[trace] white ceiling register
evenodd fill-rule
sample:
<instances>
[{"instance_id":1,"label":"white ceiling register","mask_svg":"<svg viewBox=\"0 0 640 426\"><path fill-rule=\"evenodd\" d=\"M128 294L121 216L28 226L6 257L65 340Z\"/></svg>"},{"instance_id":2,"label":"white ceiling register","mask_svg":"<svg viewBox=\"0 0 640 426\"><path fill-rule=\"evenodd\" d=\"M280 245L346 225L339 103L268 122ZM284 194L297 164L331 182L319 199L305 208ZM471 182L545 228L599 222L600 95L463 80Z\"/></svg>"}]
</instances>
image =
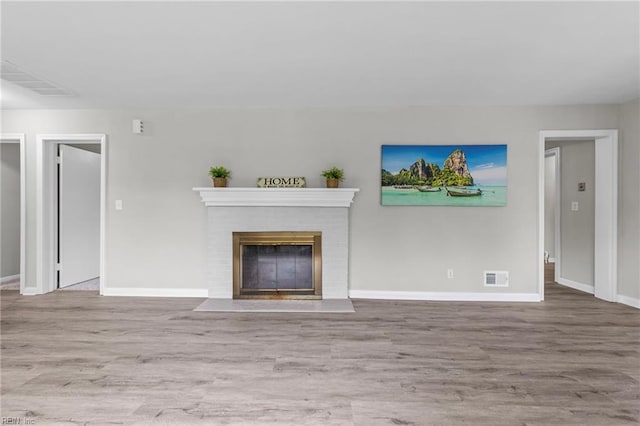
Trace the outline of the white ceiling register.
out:
<instances>
[{"instance_id":1,"label":"white ceiling register","mask_svg":"<svg viewBox=\"0 0 640 426\"><path fill-rule=\"evenodd\" d=\"M318 231L322 233L322 299L348 299L349 257L349 209L359 188L339 188L335 189L315 188L223 188L203 187L192 189L200 194L201 198L207 209L207 228L206 232L207 252L207 280L210 298L232 299L233 295L233 232L296 231Z\"/></svg>"}]
</instances>

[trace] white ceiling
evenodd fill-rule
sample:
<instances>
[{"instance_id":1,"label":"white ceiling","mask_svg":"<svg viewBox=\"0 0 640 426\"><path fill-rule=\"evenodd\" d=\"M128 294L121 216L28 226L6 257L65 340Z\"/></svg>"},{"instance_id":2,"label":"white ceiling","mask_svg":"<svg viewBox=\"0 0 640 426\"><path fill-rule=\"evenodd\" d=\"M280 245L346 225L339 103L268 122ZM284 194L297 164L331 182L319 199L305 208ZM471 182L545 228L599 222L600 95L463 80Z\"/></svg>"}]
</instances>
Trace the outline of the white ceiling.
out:
<instances>
[{"instance_id":1,"label":"white ceiling","mask_svg":"<svg viewBox=\"0 0 640 426\"><path fill-rule=\"evenodd\" d=\"M280 3L262 2L1 2L2 61L11 61L25 71L75 92L73 97L45 97L2 80L2 108L158 108L446 105L515 105L617 103L639 97L639 2L284 2Z\"/></svg>"}]
</instances>

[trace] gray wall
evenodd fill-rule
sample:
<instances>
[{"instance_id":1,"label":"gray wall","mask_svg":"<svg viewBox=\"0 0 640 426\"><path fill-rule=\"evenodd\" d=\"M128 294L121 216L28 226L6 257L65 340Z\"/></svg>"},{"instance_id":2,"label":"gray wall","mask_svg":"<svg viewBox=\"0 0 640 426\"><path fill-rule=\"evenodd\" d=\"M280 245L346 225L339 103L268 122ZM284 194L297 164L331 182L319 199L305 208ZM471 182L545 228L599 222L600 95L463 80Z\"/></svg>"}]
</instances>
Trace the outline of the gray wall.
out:
<instances>
[{"instance_id":1,"label":"gray wall","mask_svg":"<svg viewBox=\"0 0 640 426\"><path fill-rule=\"evenodd\" d=\"M27 206L35 204L35 134L40 133L107 133L109 140L108 157L107 272L110 287L205 288L205 209L191 187L211 185L206 172L211 165L224 165L234 172L231 186L254 186L257 176L268 175L307 176L308 186L321 186L320 171L333 165L346 169L345 186L361 188L351 211L350 287L359 290L537 293L537 150L540 130L617 128L618 124L618 105L544 107L421 107L391 108L208 110L163 111L147 110L119 111L83 110L29 111L21 110L3 111L4 132L27 132ZM430 144L479 143L508 144L508 202L506 207L474 208L434 207L381 207L379 191L381 144ZM35 210L27 210L27 285L35 285ZM481 274L485 270L510 270L510 288L484 289ZM145 134L141 136L131 134L131 119L145 119ZM114 211L114 200L124 200L124 211ZM455 269L455 279L446 279L446 268Z\"/></svg>"},{"instance_id":2,"label":"gray wall","mask_svg":"<svg viewBox=\"0 0 640 426\"><path fill-rule=\"evenodd\" d=\"M618 222L619 228L618 239L619 243L618 256L618 286L619 294L640 300L640 124L640 100L636 100L620 106L619 139L619 213Z\"/></svg>"},{"instance_id":3,"label":"gray wall","mask_svg":"<svg viewBox=\"0 0 640 426\"><path fill-rule=\"evenodd\" d=\"M20 274L20 146L16 143L0 143L0 228L1 250L0 277L8 277Z\"/></svg>"},{"instance_id":4,"label":"gray wall","mask_svg":"<svg viewBox=\"0 0 640 426\"><path fill-rule=\"evenodd\" d=\"M97 144L77 144L67 143L69 144L64 144L66 145L83 150L91 152L100 154L101 152L101 146Z\"/></svg>"},{"instance_id":5,"label":"gray wall","mask_svg":"<svg viewBox=\"0 0 640 426\"><path fill-rule=\"evenodd\" d=\"M545 189L544 187L545 195L545 234L544 247L551 259L555 259L555 229L556 207L556 155L545 157Z\"/></svg>"}]
</instances>

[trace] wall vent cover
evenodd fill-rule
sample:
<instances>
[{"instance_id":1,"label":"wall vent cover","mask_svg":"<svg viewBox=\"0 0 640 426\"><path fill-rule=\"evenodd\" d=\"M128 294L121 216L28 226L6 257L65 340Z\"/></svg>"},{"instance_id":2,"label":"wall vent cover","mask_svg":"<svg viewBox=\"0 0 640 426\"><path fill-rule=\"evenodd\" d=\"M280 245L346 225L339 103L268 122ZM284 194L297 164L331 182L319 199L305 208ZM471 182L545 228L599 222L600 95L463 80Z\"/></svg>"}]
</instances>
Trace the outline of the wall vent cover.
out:
<instances>
[{"instance_id":1,"label":"wall vent cover","mask_svg":"<svg viewBox=\"0 0 640 426\"><path fill-rule=\"evenodd\" d=\"M508 271L484 271L484 286L495 287L509 287L509 275Z\"/></svg>"}]
</instances>

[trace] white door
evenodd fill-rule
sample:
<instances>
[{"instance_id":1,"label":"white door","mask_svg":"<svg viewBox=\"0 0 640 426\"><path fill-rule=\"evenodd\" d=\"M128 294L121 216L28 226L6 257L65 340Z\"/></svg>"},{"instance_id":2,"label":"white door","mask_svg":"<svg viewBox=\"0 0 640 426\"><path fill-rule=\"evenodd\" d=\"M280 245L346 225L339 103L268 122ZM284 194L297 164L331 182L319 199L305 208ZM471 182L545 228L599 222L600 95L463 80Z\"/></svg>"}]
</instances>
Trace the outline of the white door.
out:
<instances>
[{"instance_id":1,"label":"white door","mask_svg":"<svg viewBox=\"0 0 640 426\"><path fill-rule=\"evenodd\" d=\"M65 145L60 145L59 206L59 261L60 265L59 286L61 288L99 277L100 247L100 154Z\"/></svg>"}]
</instances>

